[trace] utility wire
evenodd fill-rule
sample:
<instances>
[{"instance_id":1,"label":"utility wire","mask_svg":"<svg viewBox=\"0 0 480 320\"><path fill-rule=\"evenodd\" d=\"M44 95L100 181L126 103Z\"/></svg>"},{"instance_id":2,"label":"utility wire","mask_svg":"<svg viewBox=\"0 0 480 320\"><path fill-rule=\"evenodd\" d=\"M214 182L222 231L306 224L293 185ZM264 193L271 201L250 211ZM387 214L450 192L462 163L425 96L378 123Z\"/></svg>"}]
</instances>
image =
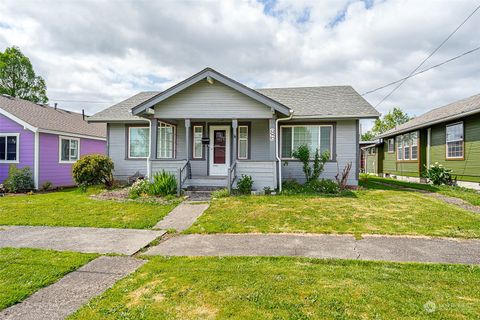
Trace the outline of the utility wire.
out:
<instances>
[{"instance_id":1,"label":"utility wire","mask_svg":"<svg viewBox=\"0 0 480 320\"><path fill-rule=\"evenodd\" d=\"M478 5L456 29L438 46L413 70L411 71L407 77L403 80L384 97L375 107L377 107L382 103L389 97L412 75L431 57L457 32L480 8L480 5Z\"/></svg>"},{"instance_id":2,"label":"utility wire","mask_svg":"<svg viewBox=\"0 0 480 320\"><path fill-rule=\"evenodd\" d=\"M476 51L480 50L480 46L465 52L461 54L449 59L423 70L415 73L410 76L405 77L393 82L391 82L387 84L361 94L363 96L377 91L383 89L392 85L424 73L430 70L438 67L467 55Z\"/></svg>"},{"instance_id":3,"label":"utility wire","mask_svg":"<svg viewBox=\"0 0 480 320\"><path fill-rule=\"evenodd\" d=\"M50 99L51 101L68 102L74 102L91 103L112 103L112 101L102 101L84 100L78 100L60 99Z\"/></svg>"}]
</instances>

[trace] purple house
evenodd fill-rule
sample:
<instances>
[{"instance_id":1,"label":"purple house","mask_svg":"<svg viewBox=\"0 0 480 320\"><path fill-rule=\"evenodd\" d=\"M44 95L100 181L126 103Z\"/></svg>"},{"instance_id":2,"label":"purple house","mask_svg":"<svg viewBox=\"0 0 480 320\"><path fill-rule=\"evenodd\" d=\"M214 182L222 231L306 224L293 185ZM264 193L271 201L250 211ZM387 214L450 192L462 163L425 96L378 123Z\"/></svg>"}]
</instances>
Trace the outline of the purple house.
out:
<instances>
[{"instance_id":1,"label":"purple house","mask_svg":"<svg viewBox=\"0 0 480 320\"><path fill-rule=\"evenodd\" d=\"M8 176L9 166L14 165L19 168L30 167L34 176L34 183L36 190L48 181L55 187L75 185L72 178L72 164L82 156L89 154L106 154L106 126L102 124L89 124L82 114L77 113L39 104L5 95L1 95L0 100L0 185Z\"/></svg>"}]
</instances>

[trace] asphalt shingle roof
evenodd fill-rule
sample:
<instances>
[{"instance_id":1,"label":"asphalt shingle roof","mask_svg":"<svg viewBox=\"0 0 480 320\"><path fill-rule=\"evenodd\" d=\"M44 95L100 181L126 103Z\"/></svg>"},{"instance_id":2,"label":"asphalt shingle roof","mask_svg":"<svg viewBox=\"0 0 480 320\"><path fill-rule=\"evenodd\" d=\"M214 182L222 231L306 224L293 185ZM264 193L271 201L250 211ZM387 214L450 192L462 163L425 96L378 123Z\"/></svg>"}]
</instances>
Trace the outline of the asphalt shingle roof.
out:
<instances>
[{"instance_id":1,"label":"asphalt shingle roof","mask_svg":"<svg viewBox=\"0 0 480 320\"><path fill-rule=\"evenodd\" d=\"M350 86L328 86L324 87L313 87L279 88L255 89L258 92L286 106L294 111L294 117L332 118L337 117L378 117L379 113L362 97ZM129 112L132 108L160 93L151 91L149 92L141 92L123 101L100 112L88 119L91 121L106 121L104 122L141 120L142 118L134 116Z\"/></svg>"},{"instance_id":2,"label":"asphalt shingle roof","mask_svg":"<svg viewBox=\"0 0 480 320\"><path fill-rule=\"evenodd\" d=\"M0 95L0 108L36 128L47 130L58 131L68 133L85 135L102 138L106 138L106 124L97 123L89 123L83 120L82 114L48 106L41 105L25 100L12 97L7 97Z\"/></svg>"},{"instance_id":3,"label":"asphalt shingle roof","mask_svg":"<svg viewBox=\"0 0 480 320\"><path fill-rule=\"evenodd\" d=\"M480 112L480 94L479 94L451 103L445 106L434 109L388 131L378 136L381 137L386 137L393 134L404 132L439 122L447 121L463 117L465 114L469 114L476 111Z\"/></svg>"}]
</instances>

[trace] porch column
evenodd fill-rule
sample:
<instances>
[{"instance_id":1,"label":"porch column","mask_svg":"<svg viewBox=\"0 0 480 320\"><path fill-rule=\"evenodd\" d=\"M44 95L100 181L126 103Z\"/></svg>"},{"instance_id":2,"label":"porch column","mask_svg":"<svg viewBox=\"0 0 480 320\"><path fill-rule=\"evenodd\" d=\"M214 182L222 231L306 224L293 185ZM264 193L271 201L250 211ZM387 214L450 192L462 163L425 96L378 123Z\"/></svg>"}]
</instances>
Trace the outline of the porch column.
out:
<instances>
[{"instance_id":1,"label":"porch column","mask_svg":"<svg viewBox=\"0 0 480 320\"><path fill-rule=\"evenodd\" d=\"M272 160L276 160L276 143L278 143L279 136L277 132L276 131L276 120L277 119L273 118L269 120L269 130L268 134L269 144L269 149L270 159Z\"/></svg>"},{"instance_id":2,"label":"porch column","mask_svg":"<svg viewBox=\"0 0 480 320\"><path fill-rule=\"evenodd\" d=\"M237 160L237 148L238 150L237 141L237 135L238 121L237 119L233 119L232 122L233 140L232 160L230 162L232 163Z\"/></svg>"},{"instance_id":3,"label":"porch column","mask_svg":"<svg viewBox=\"0 0 480 320\"><path fill-rule=\"evenodd\" d=\"M149 150L150 150L148 159L147 160L147 176L149 180L152 178L153 174L151 166L152 166L152 160L157 158L157 134L158 122L156 118L151 118L150 121L150 141Z\"/></svg>"},{"instance_id":4,"label":"porch column","mask_svg":"<svg viewBox=\"0 0 480 320\"><path fill-rule=\"evenodd\" d=\"M190 158L190 137L190 129L191 123L190 119L185 119L185 133L186 151L186 156L187 162Z\"/></svg>"}]
</instances>

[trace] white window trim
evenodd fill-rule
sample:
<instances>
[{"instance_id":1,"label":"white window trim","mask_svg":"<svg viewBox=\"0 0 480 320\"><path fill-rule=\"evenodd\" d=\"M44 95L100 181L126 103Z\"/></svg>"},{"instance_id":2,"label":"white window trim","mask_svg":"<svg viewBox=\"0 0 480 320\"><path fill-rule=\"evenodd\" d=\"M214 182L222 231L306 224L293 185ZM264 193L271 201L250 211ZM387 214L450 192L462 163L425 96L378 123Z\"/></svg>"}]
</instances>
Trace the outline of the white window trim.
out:
<instances>
[{"instance_id":1,"label":"white window trim","mask_svg":"<svg viewBox=\"0 0 480 320\"><path fill-rule=\"evenodd\" d=\"M396 150L396 157L397 161L418 161L419 147L419 131L414 131L401 135L400 135L395 138L396 144L394 150ZM417 137L415 141L416 141L416 145L413 144L413 140L412 138L412 143L410 143L410 135L415 134L415 132ZM415 145L417 148L417 155L414 159L412 156L412 149ZM405 155L406 153L404 148L408 147L408 159L406 159ZM401 158L400 155L398 151L401 148L402 152ZM404 138L408 135L409 137L406 142ZM397 141L401 139L401 142Z\"/></svg>"},{"instance_id":2,"label":"white window trim","mask_svg":"<svg viewBox=\"0 0 480 320\"><path fill-rule=\"evenodd\" d=\"M319 127L318 134L318 149L320 149L320 136L321 132L320 128L323 127L329 127L331 128L330 133L330 151L329 149L330 156L329 160L330 162L333 158L333 138L334 132L333 125L322 125L312 124L309 124L305 125L284 125L280 126L280 153L282 153L282 150L283 132L282 128L286 128L288 127L292 128L292 133L291 142L292 148L293 148L294 142L294 132L293 128L296 127L316 126ZM288 158L286 157L281 157L282 160L297 160L293 157Z\"/></svg>"},{"instance_id":3,"label":"white window trim","mask_svg":"<svg viewBox=\"0 0 480 320\"><path fill-rule=\"evenodd\" d=\"M396 137L396 150L397 156L396 154L397 161L402 161L404 157L403 137L402 135ZM399 150L401 150L401 154L400 156Z\"/></svg>"},{"instance_id":4,"label":"white window trim","mask_svg":"<svg viewBox=\"0 0 480 320\"><path fill-rule=\"evenodd\" d=\"M464 159L465 154L464 145L465 138L464 135L465 130L464 127L464 122L462 121L454 123L450 124L449 124L445 126L445 153L446 159ZM462 139L455 140L449 141L447 140L448 138L447 132L448 128L449 127L457 125L461 125L460 124L462 125ZM462 148L462 154L461 156L453 157L449 156L448 153L448 143L452 143L455 142L462 142L463 147Z\"/></svg>"},{"instance_id":5,"label":"white window trim","mask_svg":"<svg viewBox=\"0 0 480 320\"><path fill-rule=\"evenodd\" d=\"M177 130L176 125L169 123L161 121L158 121L157 131L155 134L157 135L156 144L157 142L156 150L157 154L155 155L156 157L156 159L175 159L176 157L176 128ZM159 130L161 126L159 125L163 124L169 127L173 127L172 155L171 157L161 157L159 156L159 152L160 152L158 144L159 144L158 137L158 130Z\"/></svg>"},{"instance_id":6,"label":"white window trim","mask_svg":"<svg viewBox=\"0 0 480 320\"><path fill-rule=\"evenodd\" d=\"M18 133L0 133L0 137L4 137L15 136L16 138L16 160L0 160L0 163L4 163L8 164L8 163L12 164L16 164L20 163L20 156L19 152L20 140L20 134ZM7 144L5 146L7 149Z\"/></svg>"},{"instance_id":7,"label":"white window trim","mask_svg":"<svg viewBox=\"0 0 480 320\"><path fill-rule=\"evenodd\" d=\"M204 151L202 140L204 134L204 130L202 125L194 125L193 128L193 156L192 154L193 159L203 159L203 155ZM202 147L201 150L200 156L196 155L195 152L196 148L195 147L196 140L195 142L195 129L197 128L201 128L202 139L201 137L200 142L200 143Z\"/></svg>"},{"instance_id":8,"label":"white window trim","mask_svg":"<svg viewBox=\"0 0 480 320\"><path fill-rule=\"evenodd\" d=\"M131 130L132 128L136 129L141 128L146 129L144 128L149 129L149 142L151 137L150 131L150 127L148 126L129 126L128 129L128 138L127 136L128 143L127 148L127 153L128 159L146 159L149 157L135 157L131 156L130 151L131 153L131 149L130 147L131 143L130 139L131 135ZM149 145L150 147L150 142Z\"/></svg>"},{"instance_id":9,"label":"white window trim","mask_svg":"<svg viewBox=\"0 0 480 320\"><path fill-rule=\"evenodd\" d=\"M390 153L395 153L395 148L396 146L394 141L396 140L393 138L389 138L388 141L388 147L387 152ZM390 151L390 146L392 146L392 151Z\"/></svg>"},{"instance_id":10,"label":"white window trim","mask_svg":"<svg viewBox=\"0 0 480 320\"><path fill-rule=\"evenodd\" d=\"M74 163L80 159L80 138L77 138L65 136L59 136L59 158L59 163L64 164L70 164ZM77 141L78 150L77 151L77 160L67 160L69 161L62 160L61 154L62 148L62 140L73 140ZM70 148L69 150L69 159L70 157Z\"/></svg>"},{"instance_id":11,"label":"white window trim","mask_svg":"<svg viewBox=\"0 0 480 320\"><path fill-rule=\"evenodd\" d=\"M238 159L245 160L249 158L249 126L245 125L239 125L237 131L238 129L237 135L238 133L238 146L237 155ZM245 157L241 157L240 154L240 142L241 140L246 141L246 155ZM241 137L240 139L240 128L246 128L247 132L247 137L242 139Z\"/></svg>"}]
</instances>

